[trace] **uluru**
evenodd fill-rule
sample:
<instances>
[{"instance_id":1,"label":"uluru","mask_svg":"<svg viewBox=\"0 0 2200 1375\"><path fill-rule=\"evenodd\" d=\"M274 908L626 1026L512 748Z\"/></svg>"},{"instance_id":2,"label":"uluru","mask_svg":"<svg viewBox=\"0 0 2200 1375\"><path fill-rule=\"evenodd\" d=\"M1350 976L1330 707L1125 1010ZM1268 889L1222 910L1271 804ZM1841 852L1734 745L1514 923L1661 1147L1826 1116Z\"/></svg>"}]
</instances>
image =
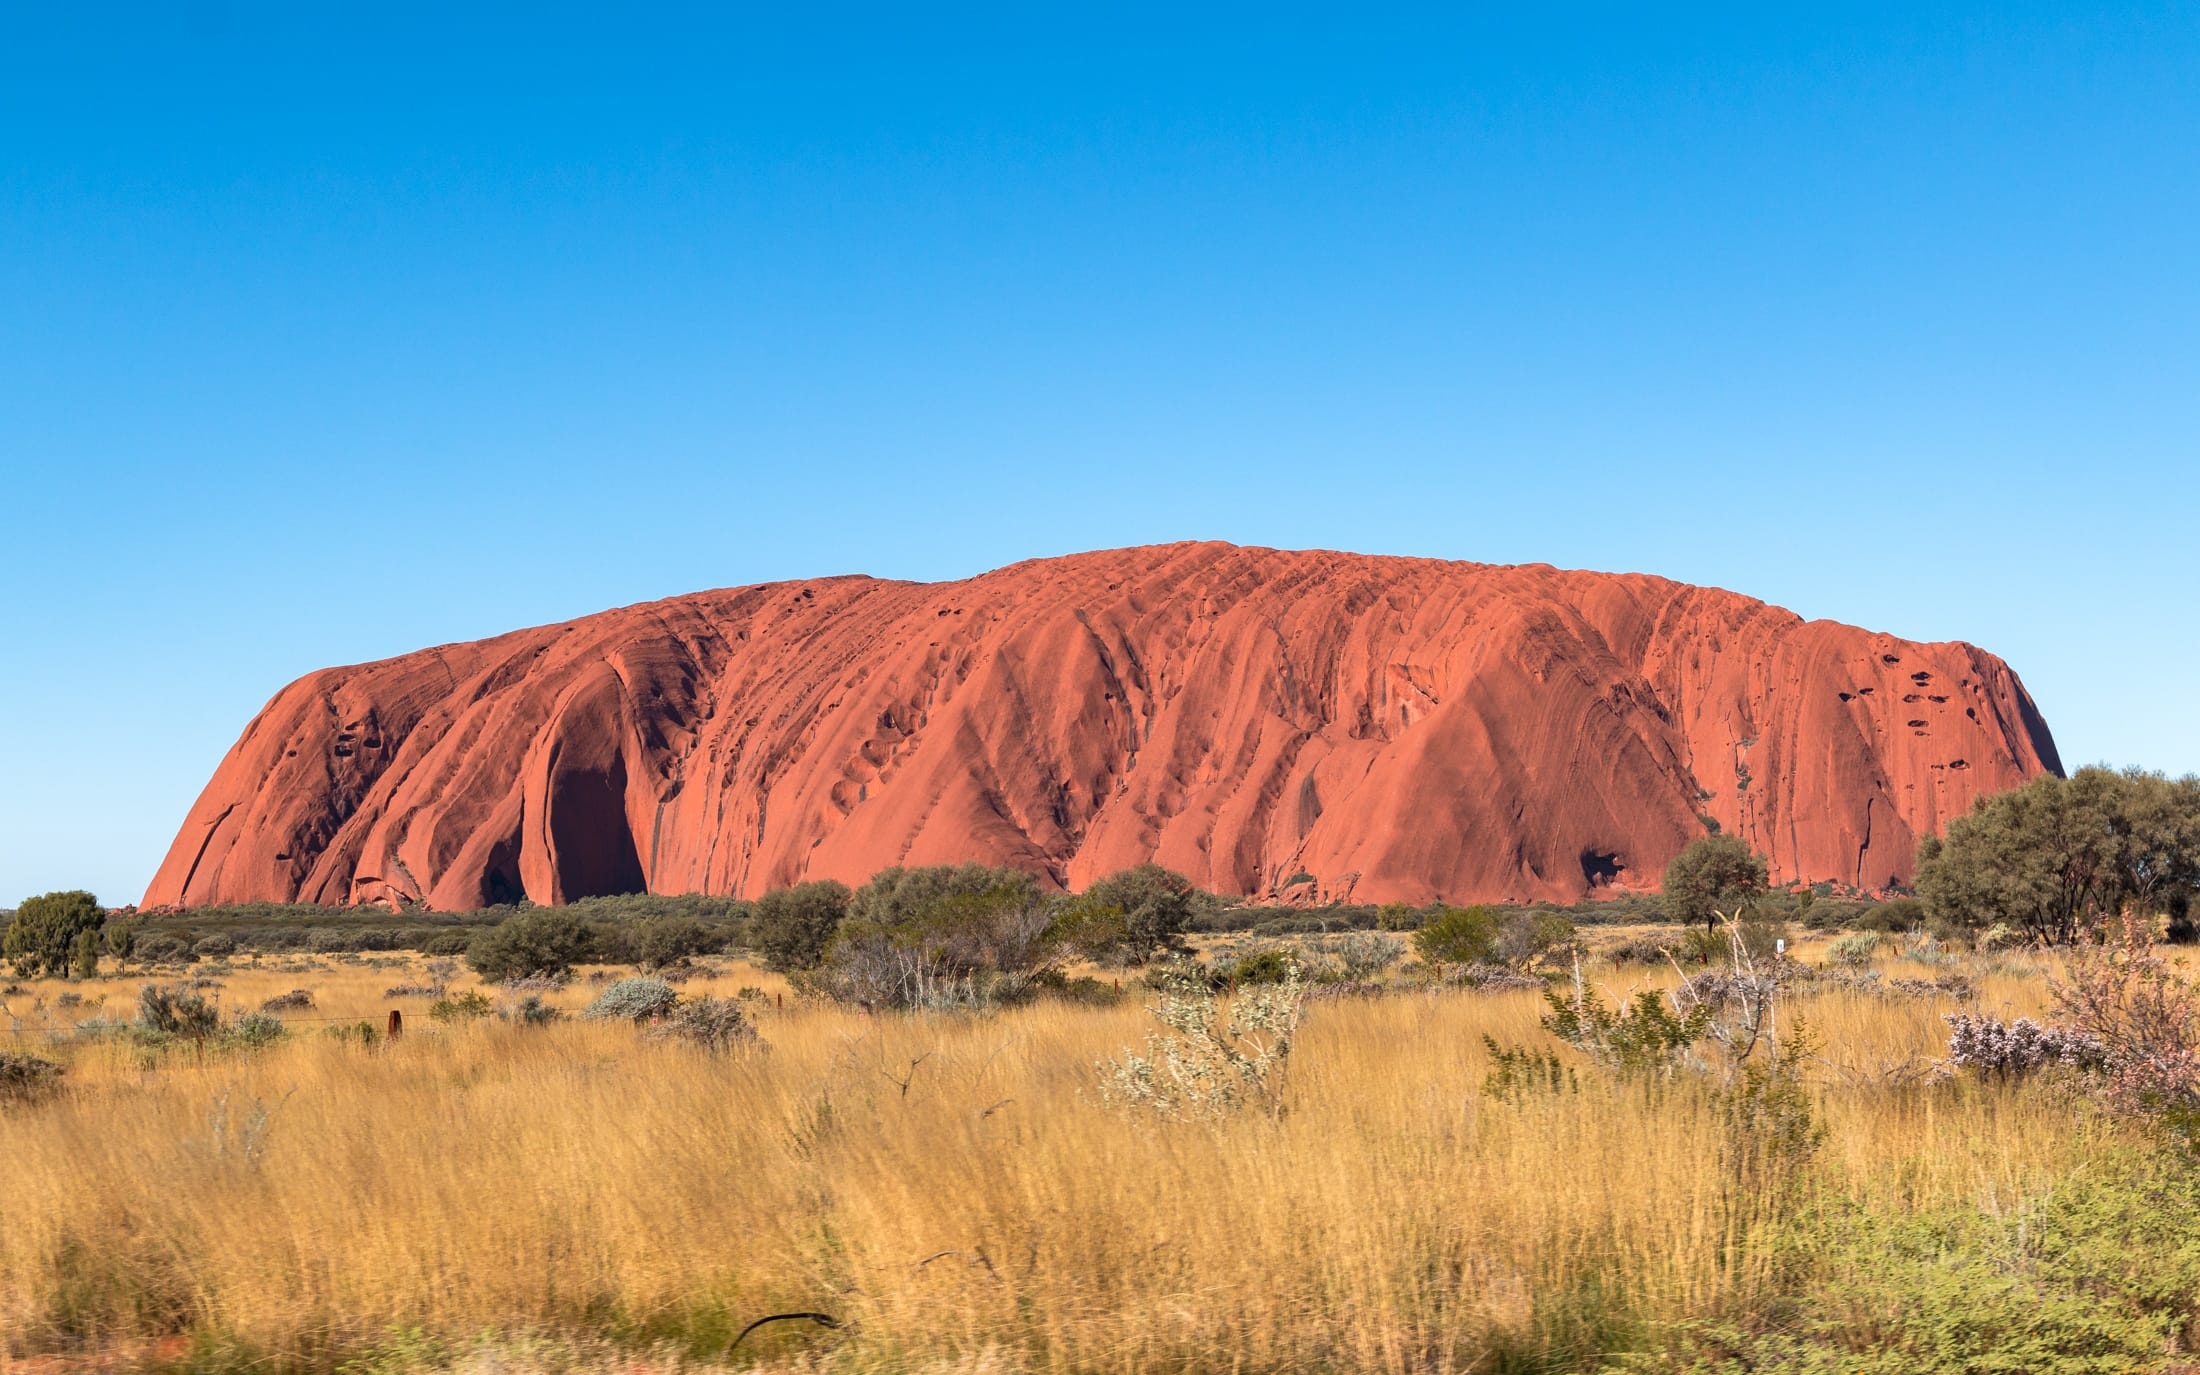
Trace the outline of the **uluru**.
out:
<instances>
[{"instance_id":1,"label":"uluru","mask_svg":"<svg viewBox=\"0 0 2200 1375\"><path fill-rule=\"evenodd\" d=\"M1065 888L1151 858L1222 894L1294 901L1577 900L1605 889L1650 887L1673 854L1716 827L1767 855L1774 878L1885 888L1909 876L1916 840L1983 796L2061 767L2048 729L2016 675L2000 658L1965 643L1917 643L1795 614L1737 594L1644 576L1187 542L1028 561L960 581L925 584L846 575L698 593L306 676L282 689L244 729L183 823L143 901L186 906L259 900L467 907L643 891L747 895L810 878L858 882L890 865L976 861L1019 866Z\"/></svg>"}]
</instances>

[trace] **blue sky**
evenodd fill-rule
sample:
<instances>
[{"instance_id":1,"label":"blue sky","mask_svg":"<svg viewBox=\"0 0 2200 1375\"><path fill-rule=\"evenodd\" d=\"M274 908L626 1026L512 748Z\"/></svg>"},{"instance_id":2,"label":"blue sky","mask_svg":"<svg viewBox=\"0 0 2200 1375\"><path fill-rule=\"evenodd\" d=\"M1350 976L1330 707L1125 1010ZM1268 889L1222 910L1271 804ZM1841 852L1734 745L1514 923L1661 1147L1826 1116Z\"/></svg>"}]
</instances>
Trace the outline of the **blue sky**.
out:
<instances>
[{"instance_id":1,"label":"blue sky","mask_svg":"<svg viewBox=\"0 0 2200 1375\"><path fill-rule=\"evenodd\" d=\"M1476 12L1114 7L1082 18L925 8L671 12L201 5L0 14L0 902L64 885L135 901L202 782L256 708L298 673L703 587L840 572L946 579L1026 557L1186 537L1662 573L1918 639L1969 638L2008 657L2037 696L2067 759L2200 770L2194 518L2200 491L2200 14L2191 7L1489 7Z\"/></svg>"}]
</instances>

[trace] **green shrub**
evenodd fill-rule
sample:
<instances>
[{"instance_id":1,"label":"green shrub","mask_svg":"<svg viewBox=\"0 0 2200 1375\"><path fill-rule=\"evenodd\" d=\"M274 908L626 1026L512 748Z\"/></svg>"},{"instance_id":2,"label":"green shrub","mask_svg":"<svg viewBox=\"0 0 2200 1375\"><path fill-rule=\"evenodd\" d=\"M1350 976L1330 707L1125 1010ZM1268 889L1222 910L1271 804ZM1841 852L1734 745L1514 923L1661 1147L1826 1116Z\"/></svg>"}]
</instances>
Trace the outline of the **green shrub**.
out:
<instances>
[{"instance_id":1,"label":"green shrub","mask_svg":"<svg viewBox=\"0 0 2200 1375\"><path fill-rule=\"evenodd\" d=\"M1507 912L1500 921L1493 954L1505 963L1526 967L1553 951L1567 946L1576 939L1576 927L1568 918L1554 911L1532 909Z\"/></svg>"},{"instance_id":2,"label":"green shrub","mask_svg":"<svg viewBox=\"0 0 2200 1375\"><path fill-rule=\"evenodd\" d=\"M1233 983L1246 986L1281 984L1300 976L1304 965L1297 951L1278 946L1265 948L1242 957L1226 967L1226 974Z\"/></svg>"},{"instance_id":3,"label":"green shrub","mask_svg":"<svg viewBox=\"0 0 2200 1375\"><path fill-rule=\"evenodd\" d=\"M814 969L822 962L825 950L847 914L852 895L844 885L831 880L818 880L768 892L756 902L749 938L766 968L785 973Z\"/></svg>"},{"instance_id":4,"label":"green shrub","mask_svg":"<svg viewBox=\"0 0 2200 1375\"><path fill-rule=\"evenodd\" d=\"M1685 1015L1675 1014L1661 993L1645 989L1616 1008L1606 1006L1594 988L1578 982L1570 991L1552 990L1545 994L1550 1010L1542 1019L1544 1029L1605 1065L1624 1071L1669 1071L1689 1047L1709 1034L1714 1010L1709 1002L1700 1002Z\"/></svg>"},{"instance_id":5,"label":"green shrub","mask_svg":"<svg viewBox=\"0 0 2200 1375\"><path fill-rule=\"evenodd\" d=\"M201 938L192 944L192 954L200 959L219 959L233 954L236 948L236 942L229 934L217 932Z\"/></svg>"},{"instance_id":6,"label":"green shrub","mask_svg":"<svg viewBox=\"0 0 2200 1375\"><path fill-rule=\"evenodd\" d=\"M421 942L420 949L426 955L445 958L463 956L467 954L474 938L471 933L459 930L439 932Z\"/></svg>"},{"instance_id":7,"label":"green shrub","mask_svg":"<svg viewBox=\"0 0 2200 1375\"><path fill-rule=\"evenodd\" d=\"M1691 842L1665 869L1662 886L1663 903L1668 917L1683 924L1709 924L1717 912L1732 915L1764 894L1767 883L1767 863L1738 838L1712 834Z\"/></svg>"},{"instance_id":8,"label":"green shrub","mask_svg":"<svg viewBox=\"0 0 2200 1375\"><path fill-rule=\"evenodd\" d=\"M1086 957L1108 964L1141 964L1158 955L1173 954L1183 949L1183 937L1202 896L1185 876L1150 862L1096 880L1064 910L1059 936Z\"/></svg>"},{"instance_id":9,"label":"green shrub","mask_svg":"<svg viewBox=\"0 0 2200 1375\"><path fill-rule=\"evenodd\" d=\"M1414 933L1413 940L1418 954L1425 963L1441 968L1446 965L1486 962L1496 954L1501 921L1494 909L1484 905L1466 908L1447 908L1436 914Z\"/></svg>"},{"instance_id":10,"label":"green shrub","mask_svg":"<svg viewBox=\"0 0 2200 1375\"><path fill-rule=\"evenodd\" d=\"M724 933L713 930L692 917L669 916L645 920L631 929L630 938L635 962L647 969L662 969L719 949L725 941Z\"/></svg>"},{"instance_id":11,"label":"green shrub","mask_svg":"<svg viewBox=\"0 0 2200 1375\"><path fill-rule=\"evenodd\" d=\"M477 990L469 990L453 996L438 999L429 1009L429 1017L438 1023L453 1024L488 1017L494 1010L494 1004L489 997Z\"/></svg>"},{"instance_id":12,"label":"green shrub","mask_svg":"<svg viewBox=\"0 0 2200 1375\"><path fill-rule=\"evenodd\" d=\"M68 972L80 936L86 932L98 933L105 923L105 913L91 893L79 890L45 893L24 900L0 940L0 951L11 961L18 977L62 976Z\"/></svg>"},{"instance_id":13,"label":"green shrub","mask_svg":"<svg viewBox=\"0 0 2200 1375\"><path fill-rule=\"evenodd\" d=\"M564 909L526 909L473 937L465 956L470 967L485 980L500 982L526 977L555 977L564 975L589 952L590 932L578 918Z\"/></svg>"},{"instance_id":14,"label":"green shrub","mask_svg":"<svg viewBox=\"0 0 2200 1375\"><path fill-rule=\"evenodd\" d=\"M78 979L89 979L98 976L101 947L101 933L93 929L86 929L80 932L72 949L71 976Z\"/></svg>"}]
</instances>

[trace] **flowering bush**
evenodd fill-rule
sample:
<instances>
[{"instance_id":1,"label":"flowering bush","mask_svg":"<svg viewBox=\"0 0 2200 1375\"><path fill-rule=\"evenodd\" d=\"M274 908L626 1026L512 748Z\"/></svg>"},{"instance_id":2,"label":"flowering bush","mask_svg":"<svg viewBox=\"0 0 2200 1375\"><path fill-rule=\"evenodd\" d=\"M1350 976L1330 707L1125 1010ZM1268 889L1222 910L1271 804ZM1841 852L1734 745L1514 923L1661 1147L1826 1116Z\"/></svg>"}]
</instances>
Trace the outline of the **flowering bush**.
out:
<instances>
[{"instance_id":1,"label":"flowering bush","mask_svg":"<svg viewBox=\"0 0 2200 1375\"><path fill-rule=\"evenodd\" d=\"M2008 1079L2021 1078L2052 1065L2091 1069L2101 1064L2104 1048L2096 1038L2081 1031L2041 1024L2027 1017L2005 1022L1991 1016L1956 1013L1944 1017L1950 1028L1948 1064L1985 1076Z\"/></svg>"},{"instance_id":2,"label":"flowering bush","mask_svg":"<svg viewBox=\"0 0 2200 1375\"><path fill-rule=\"evenodd\" d=\"M2099 946L2081 948L2071 959L2066 979L2049 984L2061 1022L2100 1044L2106 1096L2113 1109L2156 1116L2189 1133L2200 1133L2200 991L2155 953L2151 930L2139 920L2126 915L2117 932Z\"/></svg>"}]
</instances>

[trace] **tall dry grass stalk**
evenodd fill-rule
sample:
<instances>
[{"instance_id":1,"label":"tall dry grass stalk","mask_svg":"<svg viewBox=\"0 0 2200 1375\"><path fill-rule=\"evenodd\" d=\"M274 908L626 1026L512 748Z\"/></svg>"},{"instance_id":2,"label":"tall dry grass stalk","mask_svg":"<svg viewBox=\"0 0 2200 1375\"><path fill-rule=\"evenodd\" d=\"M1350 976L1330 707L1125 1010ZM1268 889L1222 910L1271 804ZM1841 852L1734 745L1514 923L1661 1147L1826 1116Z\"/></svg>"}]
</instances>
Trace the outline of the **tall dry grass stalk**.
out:
<instances>
[{"instance_id":1,"label":"tall dry grass stalk","mask_svg":"<svg viewBox=\"0 0 2200 1375\"><path fill-rule=\"evenodd\" d=\"M1630 1326L1714 1315L1774 1281L1721 1166L1719 1109L1707 1087L1582 1080L1582 1090L1505 1103L1483 1096L1484 1039L1547 1046L1533 994L1419 993L1316 1004L1301 1031L1284 1115L1159 1124L1102 1105L1094 1066L1150 1029L1142 1009L1042 1004L983 1019L882 1017L764 1002L765 1052L718 1058L605 1024L432 1026L413 1006L402 1040L369 1049L299 1028L260 1054L148 1056L120 1042L64 1047L70 1090L56 1101L0 1115L0 1327L15 1354L207 1330L310 1365L397 1330L593 1332L716 1341L766 1312L821 1308L849 1322L838 1360L881 1368L975 1357L1041 1370L1472 1370L1527 1351L1591 1354ZM2005 1211L2084 1159L2088 1136L2053 1099L1987 1087L1900 1088L1889 1071L1942 1044L1941 1004L1834 993L1794 1002L1828 1051L1820 1078L1827 1136L1812 1186L1899 1210L1952 1203ZM224 995L242 1005L302 983L315 989L318 1015L379 1016L387 970L337 969L313 975L237 972ZM1988 979L1987 1007L2033 1010L2037 979ZM743 1350L793 1352L816 1338L783 1323ZM778 986L738 967L712 985ZM114 981L109 1002L126 1004L135 982Z\"/></svg>"}]
</instances>

